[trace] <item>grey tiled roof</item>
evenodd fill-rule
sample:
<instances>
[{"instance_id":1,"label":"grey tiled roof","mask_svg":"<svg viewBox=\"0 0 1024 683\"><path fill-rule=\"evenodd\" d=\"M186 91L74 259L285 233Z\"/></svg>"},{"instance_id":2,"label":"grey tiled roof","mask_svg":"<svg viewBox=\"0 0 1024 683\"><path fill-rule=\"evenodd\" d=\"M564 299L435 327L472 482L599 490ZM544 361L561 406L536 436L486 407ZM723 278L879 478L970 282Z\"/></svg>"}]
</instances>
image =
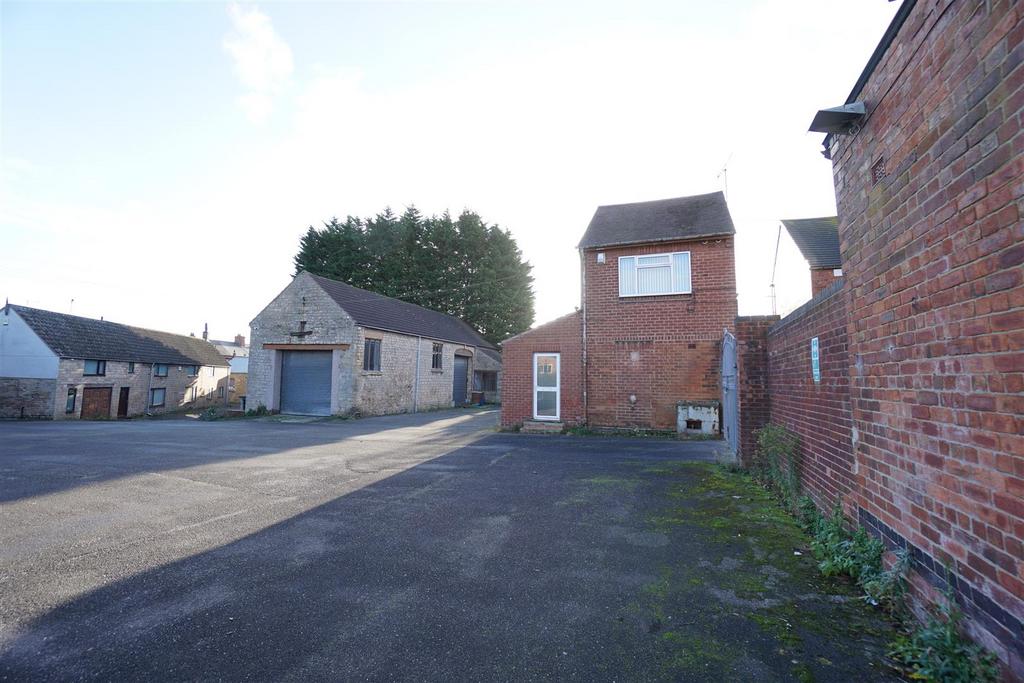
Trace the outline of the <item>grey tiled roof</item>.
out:
<instances>
[{"instance_id":1,"label":"grey tiled roof","mask_svg":"<svg viewBox=\"0 0 1024 683\"><path fill-rule=\"evenodd\" d=\"M185 365L228 366L227 362L212 344L199 338L134 327L117 323L15 305L9 307L16 312L56 355L62 358L112 360Z\"/></svg>"},{"instance_id":2,"label":"grey tiled roof","mask_svg":"<svg viewBox=\"0 0 1024 683\"><path fill-rule=\"evenodd\" d=\"M722 191L707 194L661 200L598 207L579 245L582 249L608 246L698 238L710 236L735 234L735 229Z\"/></svg>"},{"instance_id":3,"label":"grey tiled roof","mask_svg":"<svg viewBox=\"0 0 1024 683\"><path fill-rule=\"evenodd\" d=\"M786 219L781 221L812 268L840 268L842 264L838 233L838 222L836 216L801 219Z\"/></svg>"},{"instance_id":4,"label":"grey tiled roof","mask_svg":"<svg viewBox=\"0 0 1024 683\"><path fill-rule=\"evenodd\" d=\"M309 274L326 293L361 326L381 330L419 336L471 346L493 348L492 344L486 340L468 324L455 317L410 303L351 286L345 283Z\"/></svg>"}]
</instances>

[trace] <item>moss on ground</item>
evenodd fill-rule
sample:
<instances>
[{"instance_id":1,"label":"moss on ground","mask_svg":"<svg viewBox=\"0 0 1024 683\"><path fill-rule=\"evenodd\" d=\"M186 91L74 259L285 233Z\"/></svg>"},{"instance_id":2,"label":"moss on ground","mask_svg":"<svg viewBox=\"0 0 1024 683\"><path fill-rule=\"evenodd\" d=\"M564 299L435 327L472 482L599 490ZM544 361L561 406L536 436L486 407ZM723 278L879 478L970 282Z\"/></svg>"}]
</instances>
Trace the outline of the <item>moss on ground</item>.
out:
<instances>
[{"instance_id":1,"label":"moss on ground","mask_svg":"<svg viewBox=\"0 0 1024 683\"><path fill-rule=\"evenodd\" d=\"M733 678L750 674L750 666L761 666L793 680L889 680L882 656L892 629L882 616L868 607L849 583L821 576L810 553L806 536L794 518L748 475L713 464L668 463L642 469L648 479L643 490L657 500L646 519L652 529L666 534L682 552L660 570L658 578L645 586L629 609L635 618L624 623L648 622L648 630L658 638L660 678Z\"/></svg>"}]
</instances>

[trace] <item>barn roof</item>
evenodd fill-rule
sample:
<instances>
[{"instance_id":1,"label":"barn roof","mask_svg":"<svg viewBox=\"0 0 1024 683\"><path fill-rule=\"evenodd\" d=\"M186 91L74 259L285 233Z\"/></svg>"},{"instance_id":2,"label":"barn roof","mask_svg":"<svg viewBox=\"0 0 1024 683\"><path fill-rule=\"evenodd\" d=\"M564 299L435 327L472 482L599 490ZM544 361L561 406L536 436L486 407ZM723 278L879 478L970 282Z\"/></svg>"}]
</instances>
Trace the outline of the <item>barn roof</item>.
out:
<instances>
[{"instance_id":1,"label":"barn roof","mask_svg":"<svg viewBox=\"0 0 1024 683\"><path fill-rule=\"evenodd\" d=\"M458 318L411 303L358 288L344 283L308 273L313 279L332 299L362 327L419 336L471 346L493 348L492 344L486 340L468 324Z\"/></svg>"}]
</instances>

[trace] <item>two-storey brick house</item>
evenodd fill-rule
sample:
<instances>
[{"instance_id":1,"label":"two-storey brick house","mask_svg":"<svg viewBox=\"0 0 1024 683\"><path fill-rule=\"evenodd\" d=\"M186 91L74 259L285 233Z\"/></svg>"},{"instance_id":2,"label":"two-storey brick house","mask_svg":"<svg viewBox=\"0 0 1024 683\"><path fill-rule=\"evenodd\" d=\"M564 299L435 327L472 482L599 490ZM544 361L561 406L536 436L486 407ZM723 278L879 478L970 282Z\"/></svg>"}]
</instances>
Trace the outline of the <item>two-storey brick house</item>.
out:
<instances>
[{"instance_id":1,"label":"two-storey brick house","mask_svg":"<svg viewBox=\"0 0 1024 683\"><path fill-rule=\"evenodd\" d=\"M504 377L502 424L509 428L532 422L609 427L675 428L678 402L715 402L720 396L719 372L722 332L734 326L737 312L733 225L723 194L717 193L655 201L598 207L580 243L582 301L579 311L507 340L503 345Z\"/></svg>"}]
</instances>

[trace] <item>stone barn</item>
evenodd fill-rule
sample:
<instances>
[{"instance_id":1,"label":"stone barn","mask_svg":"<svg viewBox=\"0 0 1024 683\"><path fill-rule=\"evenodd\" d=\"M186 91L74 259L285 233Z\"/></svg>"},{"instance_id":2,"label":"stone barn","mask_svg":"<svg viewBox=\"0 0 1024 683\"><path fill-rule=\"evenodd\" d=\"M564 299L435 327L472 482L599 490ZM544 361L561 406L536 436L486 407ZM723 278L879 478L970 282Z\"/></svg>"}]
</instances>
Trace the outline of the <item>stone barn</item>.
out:
<instances>
[{"instance_id":1,"label":"stone barn","mask_svg":"<svg viewBox=\"0 0 1024 683\"><path fill-rule=\"evenodd\" d=\"M477 390L497 402L501 370L500 353L473 328L458 318L302 271L252 322L249 352L247 407L292 414L317 415L361 414L366 415L413 412L470 404Z\"/></svg>"}]
</instances>

